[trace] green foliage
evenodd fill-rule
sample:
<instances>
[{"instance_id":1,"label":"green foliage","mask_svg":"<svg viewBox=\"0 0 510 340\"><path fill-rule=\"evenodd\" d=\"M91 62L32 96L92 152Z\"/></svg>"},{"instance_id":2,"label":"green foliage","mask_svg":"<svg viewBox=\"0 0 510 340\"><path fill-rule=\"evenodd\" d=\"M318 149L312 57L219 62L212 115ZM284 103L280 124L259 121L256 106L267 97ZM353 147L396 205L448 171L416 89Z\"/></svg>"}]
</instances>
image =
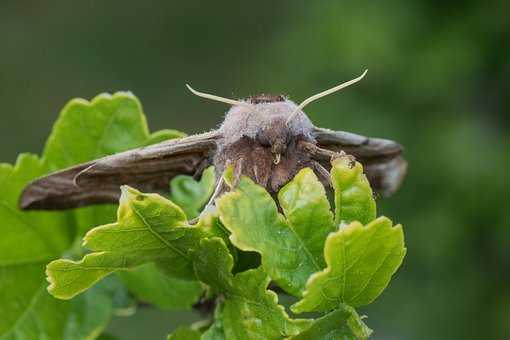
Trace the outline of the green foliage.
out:
<instances>
[{"instance_id":1,"label":"green foliage","mask_svg":"<svg viewBox=\"0 0 510 340\"><path fill-rule=\"evenodd\" d=\"M245 251L258 251L262 256L262 263L265 269L274 281L291 294L299 295L304 288L307 279L310 274L321 269L319 262L315 259L309 250L305 248L305 243L301 236L292 228L284 217L278 213L276 204L269 194L261 187L257 185L249 178L243 177L235 191L226 194L217 200L218 210L222 223L231 233L230 240L236 247Z\"/></svg>"},{"instance_id":2,"label":"green foliage","mask_svg":"<svg viewBox=\"0 0 510 340\"><path fill-rule=\"evenodd\" d=\"M170 129L163 129L165 130L160 130L149 135L144 144L144 146L146 146L159 143L168 140L172 139L185 137L187 135L184 133L176 130Z\"/></svg>"},{"instance_id":3,"label":"green foliage","mask_svg":"<svg viewBox=\"0 0 510 340\"><path fill-rule=\"evenodd\" d=\"M278 214L277 205L266 191L248 178L242 178L236 190L225 195L218 200L218 209L221 220L226 228L233 234L229 238L235 246L243 250L259 252L262 256L262 263L272 279L288 292L300 297L310 275L324 268L324 257L323 253L324 243L328 234L336 229L339 223L356 220L369 222L375 218L375 202L368 181L363 173L361 164L354 162L348 157L344 156L333 160L331 178L335 192L335 224L324 188L311 169L303 169L278 194L279 203L285 215Z\"/></svg>"},{"instance_id":4,"label":"green foliage","mask_svg":"<svg viewBox=\"0 0 510 340\"><path fill-rule=\"evenodd\" d=\"M31 180L45 173L47 169L37 157L32 155L20 155L14 167L4 164L0 164L0 185L2 189L2 194L0 198L0 215L2 236L0 240L0 289L3 293L0 297L0 339L32 338L38 334L45 334L50 338L62 338L64 334L64 328L70 315L74 312L71 304L56 300L47 294L45 287L44 267L47 262L61 255L70 246L72 241L71 237L72 231L66 226L66 217L55 213L23 213L18 210L17 203L19 195L23 187Z\"/></svg>"},{"instance_id":5,"label":"green foliage","mask_svg":"<svg viewBox=\"0 0 510 340\"><path fill-rule=\"evenodd\" d=\"M104 277L115 271L131 269L146 263L165 260L172 260L172 266L165 268L180 278L194 279L194 275L189 251L197 247L198 243L205 233L201 228L188 226L185 214L177 205L157 194L143 194L132 188L123 186L118 213L118 222L94 228L85 235L83 246L92 251L79 261L65 260L57 260L50 263L47 268L47 273L50 284L48 289L50 293L59 298L68 299L85 290Z\"/></svg>"},{"instance_id":6,"label":"green foliage","mask_svg":"<svg viewBox=\"0 0 510 340\"><path fill-rule=\"evenodd\" d=\"M119 273L120 277L127 288L139 301L149 303L163 310L183 310L190 309L193 304L199 299L203 291L202 285L198 282L179 279L166 274L158 266L153 263L149 263L128 271L123 271Z\"/></svg>"},{"instance_id":7,"label":"green foliage","mask_svg":"<svg viewBox=\"0 0 510 340\"><path fill-rule=\"evenodd\" d=\"M266 190L245 176L233 187L231 168L223 175L232 190L216 200L217 212L202 215L195 225L188 221L197 216L212 194L216 180L214 168L207 168L199 181L187 176L178 176L170 184L170 200L158 194L140 192L134 188L123 186L115 223L111 205L64 212L20 212L16 206L20 192L29 181L53 170L122 150L182 136L171 129L150 135L138 100L130 94L119 93L112 96L102 95L89 102L75 99L65 107L48 142L42 159L31 155L21 155L15 166L0 164L0 184L4 190L0 200L1 231L0 251L0 288L6 293L0 299L0 339L37 338L66 339L92 339L100 335L116 309L130 302L126 297L126 288L138 300L166 310L188 309L199 300L210 300L216 303L214 318L209 323L178 328L168 339L366 339L371 332L353 308L368 304L380 295L401 263L405 253L402 228L383 217L375 219L375 201L361 165L346 156L333 160L331 174L335 206L333 212L325 189L311 169L303 169L279 191L276 202ZM327 312L315 319L290 317L272 287L277 286L300 299L291 308L293 312ZM45 288L44 265L49 262L46 269L49 296ZM85 231L82 250L76 243ZM102 226L88 230L94 221ZM11 246L30 243L30 247Z\"/></svg>"},{"instance_id":8,"label":"green foliage","mask_svg":"<svg viewBox=\"0 0 510 340\"><path fill-rule=\"evenodd\" d=\"M371 303L384 289L390 281L391 277L401 264L406 251L404 244L402 227L398 225L393 228L391 220L381 217L365 226L358 222L353 222L328 236L324 249L327 266L323 271L313 274L308 281L302 300L295 304L291 309L297 313L312 311L326 311L336 308L343 303L356 307Z\"/></svg>"},{"instance_id":9,"label":"green foliage","mask_svg":"<svg viewBox=\"0 0 510 340\"><path fill-rule=\"evenodd\" d=\"M181 326L174 332L168 336L168 340L200 340L201 336L200 332L189 328L184 326Z\"/></svg>"},{"instance_id":10,"label":"green foliage","mask_svg":"<svg viewBox=\"0 0 510 340\"><path fill-rule=\"evenodd\" d=\"M63 109L46 144L43 157L51 165L54 170L68 167L78 163L81 163L107 155L141 146L147 143L150 139L150 134L142 107L138 99L128 92L118 92L113 95L102 94L89 101L81 99L75 99L69 102Z\"/></svg>"},{"instance_id":11,"label":"green foliage","mask_svg":"<svg viewBox=\"0 0 510 340\"><path fill-rule=\"evenodd\" d=\"M93 98L90 102L83 99L73 99L63 108L58 119L55 124L46 144L43 154L43 163L51 170L61 169L108 155L161 141L167 139L182 137L184 135L174 130L165 130L150 134L142 107L138 99L129 92L118 92L112 95L108 94L101 94ZM115 206L99 206L80 209L74 212L77 229L77 233L81 235L93 226L106 223L115 217Z\"/></svg>"},{"instance_id":12,"label":"green foliage","mask_svg":"<svg viewBox=\"0 0 510 340\"><path fill-rule=\"evenodd\" d=\"M303 242L304 249L307 249L321 268L325 265L323 255L324 241L329 233L336 230L329 204L324 188L315 175L312 170L307 168L302 170L295 176L294 180L290 182L281 189L278 194L278 200L291 227Z\"/></svg>"},{"instance_id":13,"label":"green foliage","mask_svg":"<svg viewBox=\"0 0 510 340\"><path fill-rule=\"evenodd\" d=\"M354 161L347 156L335 158L332 162L333 167L331 172L332 182L335 192L334 198L335 202L335 220L337 224L344 223L349 223L353 221L358 221L365 225L375 219L376 215L376 206L371 187L366 177L363 173L363 169L360 163Z\"/></svg>"},{"instance_id":14,"label":"green foliage","mask_svg":"<svg viewBox=\"0 0 510 340\"><path fill-rule=\"evenodd\" d=\"M154 141L183 136L173 130L150 135L141 106L136 97L128 93L117 93L112 96L104 94L97 97L90 102L80 99L71 100L64 108L48 140L42 157L25 154L19 156L15 165L0 164L0 184L2 191L0 198L0 228L2 235L0 239L0 288L4 293L0 298L0 339L34 338L43 337L54 339L83 339L99 334L109 321L112 313L112 294L100 293L100 288L92 290L75 301L69 302L57 300L47 294L44 270L47 263L67 253L71 255L76 252L75 239L92 226L107 222L114 217L114 207L105 206L88 208L65 212L21 212L18 208L18 199L22 189L32 180L54 170L113 153L148 144ZM117 290L124 289L120 285Z\"/></svg>"},{"instance_id":15,"label":"green foliage","mask_svg":"<svg viewBox=\"0 0 510 340\"><path fill-rule=\"evenodd\" d=\"M347 339L345 340L357 339L361 340L369 337L372 332L362 321L362 319L351 306L340 304L337 309L314 321L312 325L306 330L296 336L291 337L292 340L300 340L317 339L326 340Z\"/></svg>"},{"instance_id":16,"label":"green foliage","mask_svg":"<svg viewBox=\"0 0 510 340\"><path fill-rule=\"evenodd\" d=\"M299 333L308 326L308 320L291 320L282 307L278 305L278 299L275 293L266 289L270 279L262 268L249 270L235 275L230 274L233 267L233 259L223 241L218 238L201 240L200 247L194 253L196 275L200 280L208 284L217 291L223 293L225 297L221 309L221 317L226 339L278 339Z\"/></svg>"},{"instance_id":17,"label":"green foliage","mask_svg":"<svg viewBox=\"0 0 510 340\"><path fill-rule=\"evenodd\" d=\"M201 208L203 208L214 191L216 178L214 168L212 166L203 171L200 181L194 180L192 176L184 175L179 175L172 179L170 184L171 190L171 200L182 208L185 212L188 218L191 219L197 217Z\"/></svg>"}]
</instances>

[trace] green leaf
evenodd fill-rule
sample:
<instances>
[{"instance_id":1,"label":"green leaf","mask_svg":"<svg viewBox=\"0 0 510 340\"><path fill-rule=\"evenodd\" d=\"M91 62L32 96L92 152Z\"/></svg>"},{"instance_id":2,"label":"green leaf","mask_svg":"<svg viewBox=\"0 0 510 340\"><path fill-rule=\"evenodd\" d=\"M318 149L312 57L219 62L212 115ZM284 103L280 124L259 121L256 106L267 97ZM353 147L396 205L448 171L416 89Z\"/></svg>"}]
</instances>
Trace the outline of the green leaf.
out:
<instances>
[{"instance_id":1,"label":"green leaf","mask_svg":"<svg viewBox=\"0 0 510 340\"><path fill-rule=\"evenodd\" d=\"M0 199L0 229L2 237L0 237L0 291L4 292L0 296L0 339L9 339L17 334L30 334L37 330L37 325L41 326L41 331L51 335L59 335L62 331L61 327L64 320L59 319L60 315L64 316L69 306L58 303L45 292L44 267L45 263L60 256L70 245L72 241L69 229L66 224L66 215L50 212L36 212L26 213L18 210L18 198L23 188L29 181L46 173L47 169L36 156L25 154L19 157L14 167L7 164L0 164L0 185L2 192ZM58 313L57 318L49 314L54 312Z\"/></svg>"},{"instance_id":2,"label":"green leaf","mask_svg":"<svg viewBox=\"0 0 510 340\"><path fill-rule=\"evenodd\" d=\"M0 296L0 339L21 338L36 338L43 336L54 339L62 338L71 331L64 329L65 324L74 324L76 329L80 329L80 335L69 335L73 339L88 337L86 329L96 330L102 327L99 316L107 315L91 308L87 313L91 313L90 318L79 317L79 303L70 303L56 300L45 291L47 283L44 277L44 267L50 261L61 256L72 247L74 235L95 225L106 223L114 218L114 208L107 206L80 209L73 212L21 212L18 208L18 198L23 188L28 182L49 172L108 154L147 144L154 140L179 136L173 132L149 135L146 122L139 103L133 95L126 93L118 93L113 95L101 95L90 102L80 99L71 101L63 110L46 145L44 155L41 160L31 155L21 155L14 167L7 164L0 164L0 185L2 189L0 200L0 230L2 234L0 241L0 289L7 293ZM101 307L100 302L91 307Z\"/></svg>"},{"instance_id":3,"label":"green leaf","mask_svg":"<svg viewBox=\"0 0 510 340\"><path fill-rule=\"evenodd\" d=\"M41 212L21 212L17 206L20 191L29 181L46 173L48 169L35 155L21 155L14 167L6 164L0 164L0 185L3 190L0 200L0 228L2 235L0 239L0 290L6 294L0 294L0 339L86 339L100 333L110 319L112 308L111 294L99 287L74 302L58 301L46 292L47 283L44 274L44 268L47 262L59 257L72 243L69 213ZM26 246L15 246L21 244Z\"/></svg>"},{"instance_id":4,"label":"green leaf","mask_svg":"<svg viewBox=\"0 0 510 340\"><path fill-rule=\"evenodd\" d=\"M354 222L329 235L326 241L324 251L327 267L323 270L312 275L307 283L303 298L291 307L292 311L298 313L312 311L327 311L337 308L344 303L355 307L369 304L381 294L400 265L405 255L404 239L401 224L393 227L391 221L383 216L364 226L358 222Z\"/></svg>"},{"instance_id":5,"label":"green leaf","mask_svg":"<svg viewBox=\"0 0 510 340\"><path fill-rule=\"evenodd\" d=\"M87 289L101 279L114 271L132 269L142 264L161 260L167 263L167 270L184 278L190 279L194 278L191 261L188 252L198 245L199 240L205 232L201 228L189 226L184 213L179 207L170 201L156 194L144 194L132 188L123 186L118 213L118 222L95 228L88 232L84 239L84 246L94 252L86 255L81 261L59 260L51 262L47 267L47 273L50 284L48 291L57 298L68 299Z\"/></svg>"},{"instance_id":6,"label":"green leaf","mask_svg":"<svg viewBox=\"0 0 510 340\"><path fill-rule=\"evenodd\" d=\"M320 261L305 247L308 241L303 239L301 235L292 228L284 217L278 213L276 204L266 190L243 175L235 191L227 193L216 201L220 217L223 224L231 233L230 240L237 247L245 251L255 251L261 254L263 267L273 280L289 293L300 296L310 274L322 269Z\"/></svg>"},{"instance_id":7,"label":"green leaf","mask_svg":"<svg viewBox=\"0 0 510 340\"><path fill-rule=\"evenodd\" d=\"M117 280L105 280L82 295L71 301L71 310L68 316L65 324L64 339L68 340L81 339L93 339L100 335L109 323L114 310L114 295L118 294L119 290L124 289ZM53 301L64 302L55 299L52 297Z\"/></svg>"},{"instance_id":8,"label":"green leaf","mask_svg":"<svg viewBox=\"0 0 510 340\"><path fill-rule=\"evenodd\" d=\"M222 315L222 311L223 307L222 303L217 303L214 313L214 321L212 325L202 334L201 340L226 340L225 332L223 326Z\"/></svg>"},{"instance_id":9,"label":"green leaf","mask_svg":"<svg viewBox=\"0 0 510 340\"><path fill-rule=\"evenodd\" d=\"M179 175L172 179L170 184L171 190L171 200L182 208L185 212L188 218L192 219L198 216L200 212L211 196L215 188L216 177L214 167L210 166L202 174L200 181L196 181L192 176L184 175Z\"/></svg>"},{"instance_id":10,"label":"green leaf","mask_svg":"<svg viewBox=\"0 0 510 340\"><path fill-rule=\"evenodd\" d=\"M361 164L352 160L349 156L343 156L332 160L331 179L335 192L335 222L338 224L356 221L366 224L372 221L376 218L376 205L370 184L363 172L363 168Z\"/></svg>"},{"instance_id":11,"label":"green leaf","mask_svg":"<svg viewBox=\"0 0 510 340\"><path fill-rule=\"evenodd\" d=\"M150 303L164 310L190 309L195 302L199 299L203 291L202 285L198 282L178 279L162 273L154 263L148 263L137 268L131 271L124 271L119 273L122 280L131 293L133 293L138 300Z\"/></svg>"},{"instance_id":12,"label":"green leaf","mask_svg":"<svg viewBox=\"0 0 510 340\"><path fill-rule=\"evenodd\" d=\"M90 101L82 99L73 99L63 108L46 145L43 156L45 161L56 169L60 169L101 157L141 146L147 142L150 136L145 116L140 103L136 97L129 92L119 92L112 95L102 93Z\"/></svg>"},{"instance_id":13,"label":"green leaf","mask_svg":"<svg viewBox=\"0 0 510 340\"><path fill-rule=\"evenodd\" d=\"M186 137L186 133L171 129L165 129L152 133L147 140L146 140L144 145L146 146L159 143L167 140Z\"/></svg>"},{"instance_id":14,"label":"green leaf","mask_svg":"<svg viewBox=\"0 0 510 340\"><path fill-rule=\"evenodd\" d=\"M27 297L28 304L20 306L17 310L14 306L15 300L7 294L1 294L5 296L0 302L2 307L0 310L2 319L0 319L1 326L0 333L0 339L5 340L30 339L39 339L42 335L48 339L59 339L63 338L64 326L67 320L67 316L71 307L69 302L59 301L50 296L45 289L45 285L39 281L40 287L34 291L31 291ZM18 293L15 287L9 287L2 292L14 292L18 297L18 301L25 303L24 298L16 293ZM25 273L21 273L18 280L21 285L25 277ZM17 314L8 315L12 311ZM32 279L29 275L27 280ZM6 288L2 284L2 289ZM12 276L12 273L7 274ZM7 299L12 301L6 301Z\"/></svg>"},{"instance_id":15,"label":"green leaf","mask_svg":"<svg viewBox=\"0 0 510 340\"><path fill-rule=\"evenodd\" d=\"M325 265L323 254L324 243L328 234L336 230L328 199L324 188L310 168L304 168L295 177L295 178L281 189L278 194L278 200L291 227L302 241L305 249L310 252L317 263L323 268Z\"/></svg>"},{"instance_id":16,"label":"green leaf","mask_svg":"<svg viewBox=\"0 0 510 340\"><path fill-rule=\"evenodd\" d=\"M168 336L168 340L199 340L201 339L201 335L199 331L195 330L192 329L186 326L182 326L178 328L173 332L173 333Z\"/></svg>"},{"instance_id":17,"label":"green leaf","mask_svg":"<svg viewBox=\"0 0 510 340\"><path fill-rule=\"evenodd\" d=\"M150 134L142 107L138 99L131 92L118 92L112 95L104 93L97 96L90 101L82 99L74 99L68 102L62 110L47 141L43 155L44 162L51 171L65 168L109 155L169 139L182 137L183 134L173 130L165 130ZM88 207L75 210L75 221L78 231L78 235L82 235L92 227L107 223L115 219L115 205L102 205L100 206Z\"/></svg>"},{"instance_id":18,"label":"green leaf","mask_svg":"<svg viewBox=\"0 0 510 340\"><path fill-rule=\"evenodd\" d=\"M225 297L221 311L221 321L227 339L280 339L284 337L295 335L310 325L308 320L294 320L290 319L283 307L278 304L278 296L273 292L266 289L270 280L266 273L261 268L249 270L235 275L232 275L233 259L222 239L218 238L202 239L199 248L193 252L195 270L198 277L204 282L210 285L216 290L223 293Z\"/></svg>"},{"instance_id":19,"label":"green leaf","mask_svg":"<svg viewBox=\"0 0 510 340\"><path fill-rule=\"evenodd\" d=\"M202 334L201 340L226 340L225 334L222 323L218 322L218 320L215 320L215 321L207 331Z\"/></svg>"},{"instance_id":20,"label":"green leaf","mask_svg":"<svg viewBox=\"0 0 510 340\"><path fill-rule=\"evenodd\" d=\"M352 307L342 304L339 308L320 318L314 321L310 328L299 334L290 338L292 340L308 340L312 339L329 340L336 340L340 339L347 340L364 340L368 338L372 332L363 322L361 318Z\"/></svg>"}]
</instances>

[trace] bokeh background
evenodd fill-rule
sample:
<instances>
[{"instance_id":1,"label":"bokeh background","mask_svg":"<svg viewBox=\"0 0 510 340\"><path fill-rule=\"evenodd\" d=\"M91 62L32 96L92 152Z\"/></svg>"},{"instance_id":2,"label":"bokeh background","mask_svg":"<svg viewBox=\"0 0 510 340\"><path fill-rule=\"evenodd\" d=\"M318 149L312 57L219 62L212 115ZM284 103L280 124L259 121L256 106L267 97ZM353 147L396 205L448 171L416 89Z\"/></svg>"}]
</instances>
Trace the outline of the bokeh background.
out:
<instances>
[{"instance_id":1,"label":"bokeh background","mask_svg":"<svg viewBox=\"0 0 510 340\"><path fill-rule=\"evenodd\" d=\"M392 198L379 200L379 212L404 225L408 250L404 265L383 295L371 306L360 311L369 316L367 322L376 332L373 339L510 339L510 227L509 198L510 138L510 8L506 0L492 1L324 1L63 1L0 0L0 161L13 162L20 151L40 152L60 109L73 97L93 98L97 93L131 89L142 101L152 129L173 128L191 133L212 129L220 123L228 107L192 96L183 86L187 81L199 89L230 97L242 97L263 92L287 94L296 101L360 74L366 67L370 71L362 83L308 106L306 110L316 125L401 141L410 164L408 177L402 189ZM161 339L181 320L198 318L195 313L163 313L145 307L138 318L115 318L109 331L123 339Z\"/></svg>"}]
</instances>

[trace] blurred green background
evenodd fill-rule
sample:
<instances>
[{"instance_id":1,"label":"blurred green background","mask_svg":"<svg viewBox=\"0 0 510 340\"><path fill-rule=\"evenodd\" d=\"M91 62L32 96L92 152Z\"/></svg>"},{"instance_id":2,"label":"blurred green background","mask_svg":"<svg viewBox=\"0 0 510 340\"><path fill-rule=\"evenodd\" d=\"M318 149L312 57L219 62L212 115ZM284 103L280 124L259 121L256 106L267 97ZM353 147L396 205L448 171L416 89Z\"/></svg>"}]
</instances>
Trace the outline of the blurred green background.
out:
<instances>
[{"instance_id":1,"label":"blurred green background","mask_svg":"<svg viewBox=\"0 0 510 340\"><path fill-rule=\"evenodd\" d=\"M372 306L360 310L369 316L367 324L375 330L374 339L510 339L510 217L508 205L510 154L510 9L507 1L288 1L62 1L0 0L0 161L13 162L18 152L40 152L58 112L69 99L77 97L91 98L101 92L132 90L142 101L152 129L173 128L191 133L212 129L220 123L227 107L192 96L183 86L187 82L201 90L228 97L242 97L263 92L288 94L296 101L354 77L368 67L368 76L358 85L308 106L306 111L316 125L393 139L403 143L410 168L404 187L392 198L379 200L379 212L404 225L408 252L405 263L385 293ZM193 313L164 313L142 308L140 318L116 318L109 330L123 339L160 339L180 321L197 318Z\"/></svg>"}]
</instances>

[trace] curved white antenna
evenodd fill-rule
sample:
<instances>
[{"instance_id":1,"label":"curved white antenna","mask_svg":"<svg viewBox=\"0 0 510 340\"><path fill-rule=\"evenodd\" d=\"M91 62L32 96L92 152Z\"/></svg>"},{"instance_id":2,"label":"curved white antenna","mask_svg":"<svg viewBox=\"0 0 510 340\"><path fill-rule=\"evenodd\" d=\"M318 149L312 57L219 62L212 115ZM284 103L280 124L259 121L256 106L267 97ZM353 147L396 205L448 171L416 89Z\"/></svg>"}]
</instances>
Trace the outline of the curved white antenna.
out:
<instances>
[{"instance_id":1,"label":"curved white antenna","mask_svg":"<svg viewBox=\"0 0 510 340\"><path fill-rule=\"evenodd\" d=\"M186 84L186 87L194 94L200 97L216 101L221 102L232 105L236 105L251 106L251 105L245 102L238 101L231 99L221 97L214 95L201 92L194 90L190 85Z\"/></svg>"},{"instance_id":2,"label":"curved white antenna","mask_svg":"<svg viewBox=\"0 0 510 340\"><path fill-rule=\"evenodd\" d=\"M289 117L286 122L287 124L292 120L299 110L301 110L307 105L316 100L338 91L347 87L359 81L364 78L368 71L368 68L363 73L363 74L356 78L341 84L312 96L303 101L292 113Z\"/></svg>"}]
</instances>

